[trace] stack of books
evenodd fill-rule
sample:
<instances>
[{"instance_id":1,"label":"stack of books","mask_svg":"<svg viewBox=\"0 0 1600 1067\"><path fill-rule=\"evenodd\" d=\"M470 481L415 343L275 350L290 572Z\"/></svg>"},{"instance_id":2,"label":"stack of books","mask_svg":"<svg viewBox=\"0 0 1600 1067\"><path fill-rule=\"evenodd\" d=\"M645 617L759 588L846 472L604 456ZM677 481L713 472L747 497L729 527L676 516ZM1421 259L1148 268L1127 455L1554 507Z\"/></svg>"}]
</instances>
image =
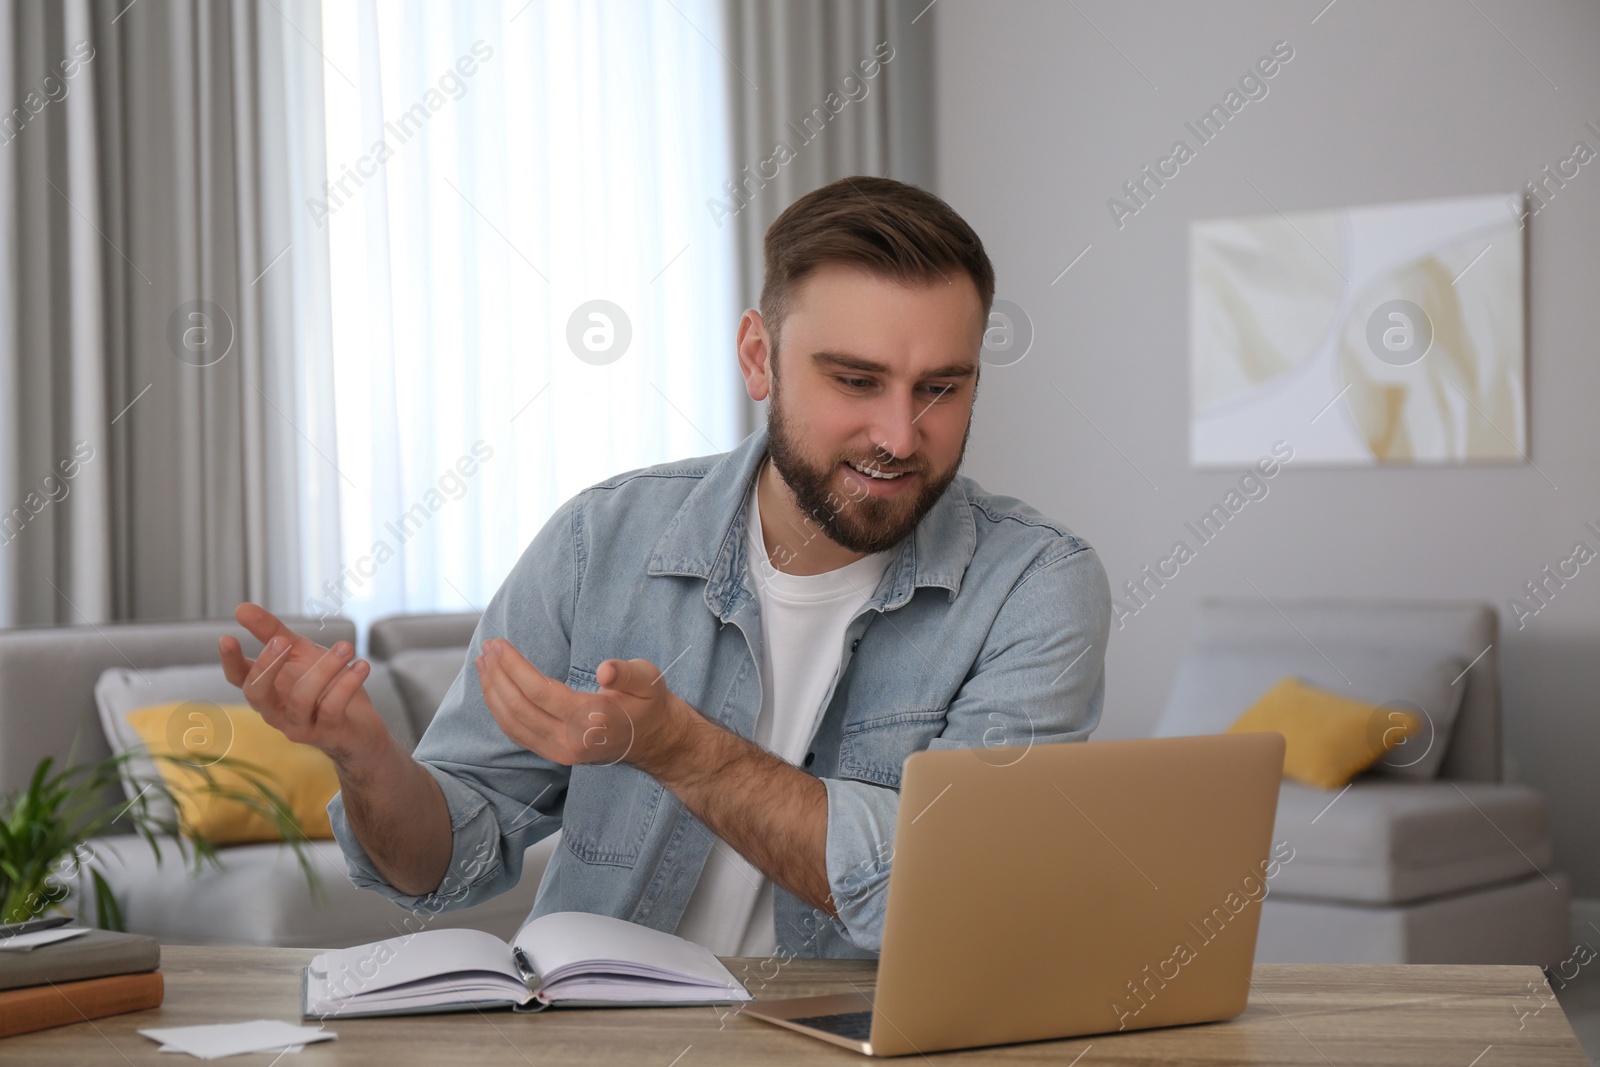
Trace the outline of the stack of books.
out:
<instances>
[{"instance_id":1,"label":"stack of books","mask_svg":"<svg viewBox=\"0 0 1600 1067\"><path fill-rule=\"evenodd\" d=\"M159 943L151 937L93 929L23 949L23 937L0 934L0 1038L159 1006L163 998L163 978L158 969L160 958Z\"/></svg>"}]
</instances>

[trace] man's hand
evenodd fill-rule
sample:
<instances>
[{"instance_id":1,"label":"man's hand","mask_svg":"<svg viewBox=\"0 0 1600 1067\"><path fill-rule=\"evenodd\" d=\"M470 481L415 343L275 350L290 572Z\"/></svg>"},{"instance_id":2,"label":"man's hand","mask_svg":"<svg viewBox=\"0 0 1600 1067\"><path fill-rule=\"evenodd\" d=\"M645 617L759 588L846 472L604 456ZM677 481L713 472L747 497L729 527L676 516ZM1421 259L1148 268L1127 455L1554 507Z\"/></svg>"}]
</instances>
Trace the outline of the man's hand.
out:
<instances>
[{"instance_id":1,"label":"man's hand","mask_svg":"<svg viewBox=\"0 0 1600 1067\"><path fill-rule=\"evenodd\" d=\"M698 714L668 689L659 670L645 660L605 660L596 671L600 693L579 692L542 674L509 642L498 638L484 640L481 655L475 660L487 707L508 738L539 755L563 765L629 763L653 774L671 763L687 732L687 717Z\"/></svg>"},{"instance_id":2,"label":"man's hand","mask_svg":"<svg viewBox=\"0 0 1600 1067\"><path fill-rule=\"evenodd\" d=\"M355 649L341 640L328 649L287 628L278 618L256 604L243 603L236 610L236 620L264 644L263 653L253 661L244 656L239 642L231 636L221 637L218 649L227 681L240 688L251 707L292 741L308 743L324 752L343 769L378 760L393 742L387 728L362 687L370 669L364 660L351 660Z\"/></svg>"},{"instance_id":3,"label":"man's hand","mask_svg":"<svg viewBox=\"0 0 1600 1067\"><path fill-rule=\"evenodd\" d=\"M826 872L827 796L823 782L705 717L666 688L661 671L647 661L608 659L596 669L599 694L581 693L538 672L508 641L489 639L476 661L487 708L510 740L563 765L626 762L655 777L716 835L770 878L829 916L837 915Z\"/></svg>"}]
</instances>

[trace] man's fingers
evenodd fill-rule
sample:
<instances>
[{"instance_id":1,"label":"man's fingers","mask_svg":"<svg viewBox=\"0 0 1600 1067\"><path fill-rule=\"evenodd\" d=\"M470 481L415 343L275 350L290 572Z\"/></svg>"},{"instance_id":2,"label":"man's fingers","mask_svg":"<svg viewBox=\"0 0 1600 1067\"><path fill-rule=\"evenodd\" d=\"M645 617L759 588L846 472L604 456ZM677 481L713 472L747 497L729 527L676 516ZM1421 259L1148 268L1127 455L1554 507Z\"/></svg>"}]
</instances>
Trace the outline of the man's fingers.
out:
<instances>
[{"instance_id":1,"label":"man's fingers","mask_svg":"<svg viewBox=\"0 0 1600 1067\"><path fill-rule=\"evenodd\" d=\"M324 651L320 644L288 627L276 616L258 605L247 602L236 607L235 618L265 647L272 639L281 639L293 653L288 670L289 677L296 677L304 661L311 656Z\"/></svg>"},{"instance_id":2,"label":"man's fingers","mask_svg":"<svg viewBox=\"0 0 1600 1067\"><path fill-rule=\"evenodd\" d=\"M486 703L493 718L507 738L522 747L541 754L548 754L544 741L544 735L526 725L522 717L507 708L497 694L492 695L486 688Z\"/></svg>"},{"instance_id":3,"label":"man's fingers","mask_svg":"<svg viewBox=\"0 0 1600 1067\"><path fill-rule=\"evenodd\" d=\"M559 726L555 719L528 702L518 689L505 678L503 671L490 664L480 668L480 683L484 693L485 702L493 718L507 737L518 745L553 759L559 759L561 754L551 747L551 739L556 736Z\"/></svg>"},{"instance_id":4,"label":"man's fingers","mask_svg":"<svg viewBox=\"0 0 1600 1067\"><path fill-rule=\"evenodd\" d=\"M239 642L231 636L226 635L219 639L219 656L226 680L232 685L242 688L254 662L244 656Z\"/></svg>"},{"instance_id":5,"label":"man's fingers","mask_svg":"<svg viewBox=\"0 0 1600 1067\"><path fill-rule=\"evenodd\" d=\"M559 718L570 717L586 694L581 694L541 673L511 644L501 639L491 639L484 643L483 661L498 667L501 672L529 703Z\"/></svg>"},{"instance_id":6,"label":"man's fingers","mask_svg":"<svg viewBox=\"0 0 1600 1067\"><path fill-rule=\"evenodd\" d=\"M633 722L625 710L609 699L593 693L577 692L560 685L563 703L572 705L558 715L530 700L508 677L503 656L486 655L478 669L487 707L508 738L519 745L557 762L569 765L590 762L619 763L631 750L634 738Z\"/></svg>"},{"instance_id":7,"label":"man's fingers","mask_svg":"<svg viewBox=\"0 0 1600 1067\"><path fill-rule=\"evenodd\" d=\"M289 655L287 645L273 653L269 645L253 663L240 689L249 701L259 711L263 706L275 712L282 707L276 696L276 679Z\"/></svg>"},{"instance_id":8,"label":"man's fingers","mask_svg":"<svg viewBox=\"0 0 1600 1067\"><path fill-rule=\"evenodd\" d=\"M655 665L644 659L621 660L609 659L602 662L596 672L597 680L602 688L616 691L643 698L647 698L655 694L657 685L661 682L663 674Z\"/></svg>"},{"instance_id":9,"label":"man's fingers","mask_svg":"<svg viewBox=\"0 0 1600 1067\"><path fill-rule=\"evenodd\" d=\"M507 671L503 656L485 655L478 667L481 687L490 709L523 721L528 728L540 733L551 733L560 725L560 716L539 702L530 698L525 690L514 682Z\"/></svg>"},{"instance_id":10,"label":"man's fingers","mask_svg":"<svg viewBox=\"0 0 1600 1067\"><path fill-rule=\"evenodd\" d=\"M319 657L294 683L290 689L286 701L287 709L297 725L309 726L313 723L318 702L330 683L350 662L354 654L354 648L347 642L339 641Z\"/></svg>"},{"instance_id":11,"label":"man's fingers","mask_svg":"<svg viewBox=\"0 0 1600 1067\"><path fill-rule=\"evenodd\" d=\"M235 615L236 621L260 641L264 645L274 637L281 635L292 641L295 636L276 616L259 605L249 602L243 602L236 607Z\"/></svg>"},{"instance_id":12,"label":"man's fingers","mask_svg":"<svg viewBox=\"0 0 1600 1067\"><path fill-rule=\"evenodd\" d=\"M370 671L366 661L357 659L342 669L322 692L316 702L314 720L318 727L325 727L336 725L341 722L351 700L360 689Z\"/></svg>"}]
</instances>

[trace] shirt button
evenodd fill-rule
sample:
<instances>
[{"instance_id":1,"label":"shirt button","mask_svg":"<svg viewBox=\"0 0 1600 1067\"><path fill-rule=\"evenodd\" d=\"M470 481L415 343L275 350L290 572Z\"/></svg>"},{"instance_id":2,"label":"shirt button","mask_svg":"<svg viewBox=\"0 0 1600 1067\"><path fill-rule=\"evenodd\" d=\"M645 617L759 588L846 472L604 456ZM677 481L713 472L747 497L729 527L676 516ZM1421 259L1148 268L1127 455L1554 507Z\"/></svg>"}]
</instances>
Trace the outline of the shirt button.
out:
<instances>
[{"instance_id":1,"label":"shirt button","mask_svg":"<svg viewBox=\"0 0 1600 1067\"><path fill-rule=\"evenodd\" d=\"M856 651L860 643L860 638L858 638L853 640L851 647L852 652Z\"/></svg>"},{"instance_id":2,"label":"shirt button","mask_svg":"<svg viewBox=\"0 0 1600 1067\"><path fill-rule=\"evenodd\" d=\"M808 752L804 758L803 765L807 767L811 766L815 759L815 752Z\"/></svg>"}]
</instances>

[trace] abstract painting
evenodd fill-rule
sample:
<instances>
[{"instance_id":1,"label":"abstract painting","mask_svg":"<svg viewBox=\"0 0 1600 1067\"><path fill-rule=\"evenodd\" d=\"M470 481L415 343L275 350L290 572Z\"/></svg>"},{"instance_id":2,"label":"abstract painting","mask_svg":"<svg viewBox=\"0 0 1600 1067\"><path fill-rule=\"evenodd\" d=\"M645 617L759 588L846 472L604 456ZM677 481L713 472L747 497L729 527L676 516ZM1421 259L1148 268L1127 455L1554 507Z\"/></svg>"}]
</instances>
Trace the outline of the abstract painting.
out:
<instances>
[{"instance_id":1,"label":"abstract painting","mask_svg":"<svg viewBox=\"0 0 1600 1067\"><path fill-rule=\"evenodd\" d=\"M1451 198L1306 212L1196 221L1190 224L1191 462L1195 467L1248 466L1283 441L1294 449L1295 465L1461 464L1483 462L1527 462L1523 214L1520 194Z\"/></svg>"}]
</instances>

